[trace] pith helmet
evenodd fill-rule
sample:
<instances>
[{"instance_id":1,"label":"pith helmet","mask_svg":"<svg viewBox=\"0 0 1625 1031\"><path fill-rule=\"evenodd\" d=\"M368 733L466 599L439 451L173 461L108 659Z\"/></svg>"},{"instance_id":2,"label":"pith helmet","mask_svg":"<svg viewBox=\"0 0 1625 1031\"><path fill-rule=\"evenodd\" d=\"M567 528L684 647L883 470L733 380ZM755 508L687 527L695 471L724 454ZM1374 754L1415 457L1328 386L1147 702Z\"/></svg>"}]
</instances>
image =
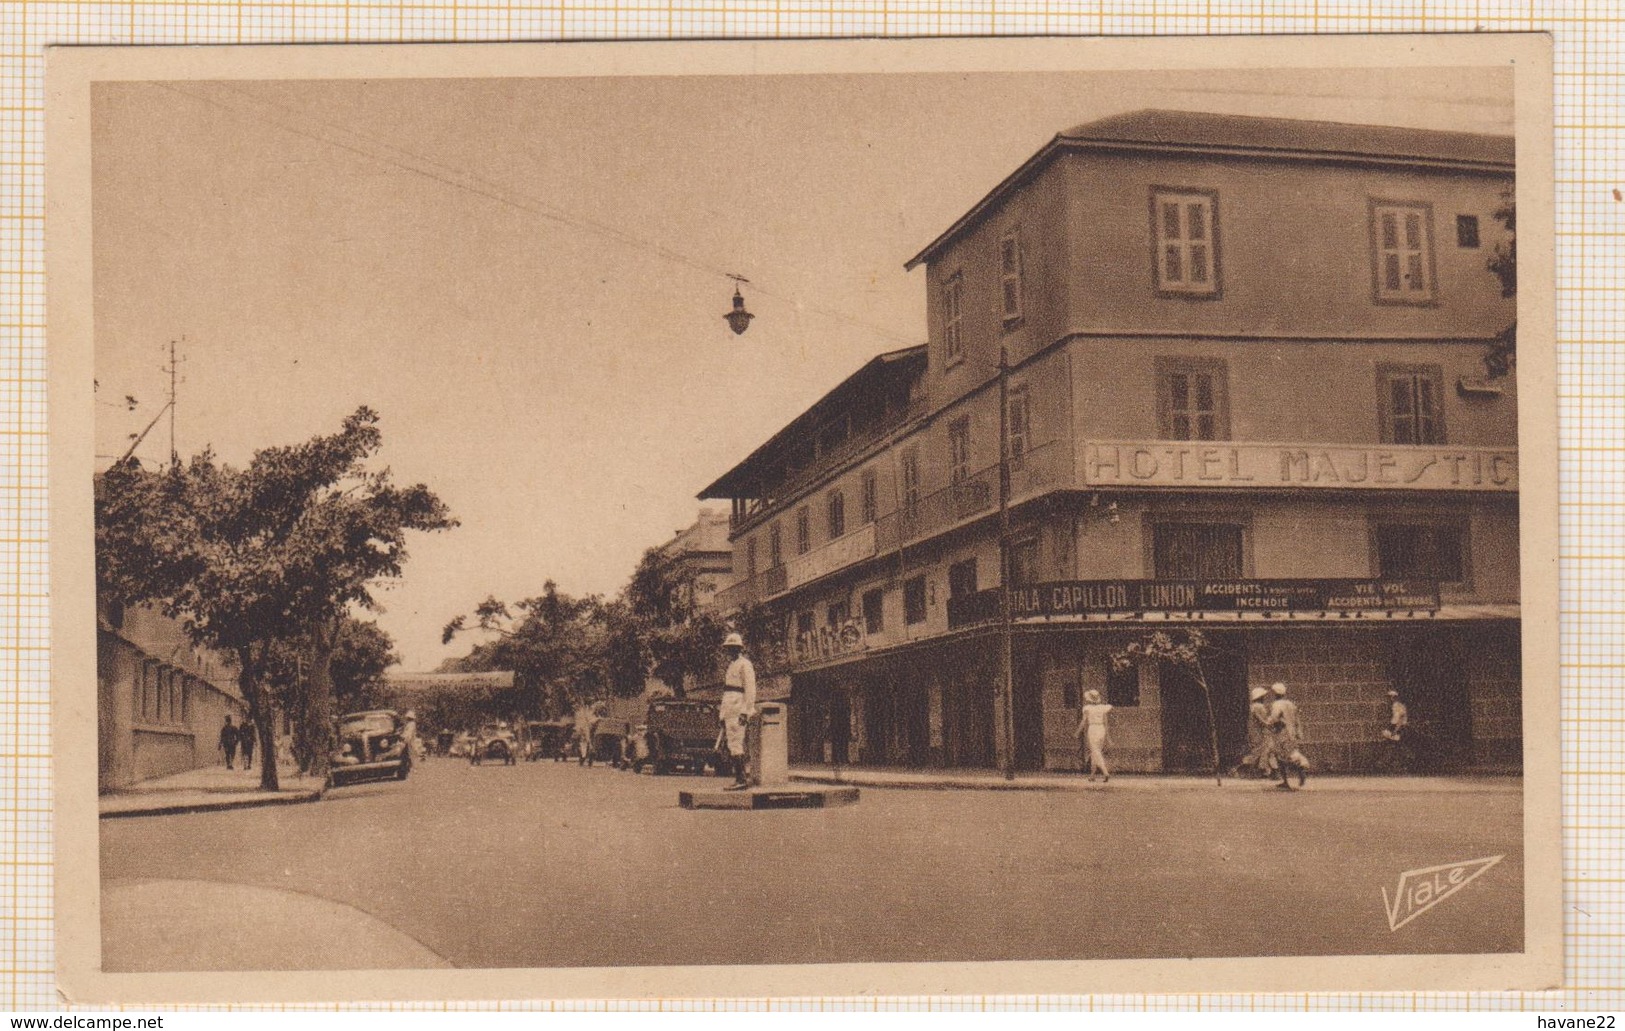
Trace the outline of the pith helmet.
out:
<instances>
[{"instance_id":1,"label":"pith helmet","mask_svg":"<svg viewBox=\"0 0 1625 1031\"><path fill-rule=\"evenodd\" d=\"M1097 690L1091 689L1085 692L1083 696L1085 701L1095 705L1101 702L1101 696Z\"/></svg>"},{"instance_id":2,"label":"pith helmet","mask_svg":"<svg viewBox=\"0 0 1625 1031\"><path fill-rule=\"evenodd\" d=\"M1250 701L1257 701L1263 698L1269 694L1268 690L1262 687L1253 687L1249 693L1249 697Z\"/></svg>"},{"instance_id":3,"label":"pith helmet","mask_svg":"<svg viewBox=\"0 0 1625 1031\"><path fill-rule=\"evenodd\" d=\"M1279 696L1284 696L1287 692L1287 686L1282 682L1276 682L1271 685L1270 691Z\"/></svg>"},{"instance_id":4,"label":"pith helmet","mask_svg":"<svg viewBox=\"0 0 1625 1031\"><path fill-rule=\"evenodd\" d=\"M739 633L735 632L727 635L723 642L723 648L744 648L744 642L742 637Z\"/></svg>"},{"instance_id":5,"label":"pith helmet","mask_svg":"<svg viewBox=\"0 0 1625 1031\"><path fill-rule=\"evenodd\" d=\"M1395 689L1391 689L1387 691L1387 696L1396 698L1399 696L1399 692Z\"/></svg>"}]
</instances>

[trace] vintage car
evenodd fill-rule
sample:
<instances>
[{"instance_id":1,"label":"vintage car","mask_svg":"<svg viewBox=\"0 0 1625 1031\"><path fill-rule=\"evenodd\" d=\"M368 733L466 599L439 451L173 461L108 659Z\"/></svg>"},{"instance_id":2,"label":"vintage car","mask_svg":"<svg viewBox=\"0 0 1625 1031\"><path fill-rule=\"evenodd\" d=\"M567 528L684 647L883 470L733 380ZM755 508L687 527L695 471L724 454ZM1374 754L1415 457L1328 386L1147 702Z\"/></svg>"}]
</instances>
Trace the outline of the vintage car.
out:
<instances>
[{"instance_id":1,"label":"vintage car","mask_svg":"<svg viewBox=\"0 0 1625 1031\"><path fill-rule=\"evenodd\" d=\"M679 768L695 774L704 773L708 764L717 765L715 753L719 730L718 706L714 702L664 698L651 701L648 708L641 754L633 760L633 770L639 773L644 766L651 766L655 775L665 775Z\"/></svg>"},{"instance_id":2,"label":"vintage car","mask_svg":"<svg viewBox=\"0 0 1625 1031\"><path fill-rule=\"evenodd\" d=\"M523 747L523 753L526 761L536 761L546 758L559 759L568 749L573 733L573 722L569 720L556 720L532 721L527 725L527 737Z\"/></svg>"},{"instance_id":3,"label":"vintage car","mask_svg":"<svg viewBox=\"0 0 1625 1031\"><path fill-rule=\"evenodd\" d=\"M466 731L455 734L447 754L452 757L465 758L470 757L472 752L475 738L472 733Z\"/></svg>"},{"instance_id":4,"label":"vintage car","mask_svg":"<svg viewBox=\"0 0 1625 1031\"><path fill-rule=\"evenodd\" d=\"M394 710L372 710L344 715L337 720L336 745L330 766L329 781L333 787L369 780L405 780L411 772L415 744L409 723Z\"/></svg>"},{"instance_id":5,"label":"vintage car","mask_svg":"<svg viewBox=\"0 0 1625 1031\"><path fill-rule=\"evenodd\" d=\"M623 768L627 763L626 757L628 738L632 729L628 720L608 717L601 717L594 723L590 761L594 760L607 763L617 768Z\"/></svg>"},{"instance_id":6,"label":"vintage car","mask_svg":"<svg viewBox=\"0 0 1625 1031\"><path fill-rule=\"evenodd\" d=\"M516 737L507 722L496 722L483 725L475 736L470 753L470 760L473 765L479 765L486 761L500 762L511 765L517 762L519 751L519 745Z\"/></svg>"}]
</instances>

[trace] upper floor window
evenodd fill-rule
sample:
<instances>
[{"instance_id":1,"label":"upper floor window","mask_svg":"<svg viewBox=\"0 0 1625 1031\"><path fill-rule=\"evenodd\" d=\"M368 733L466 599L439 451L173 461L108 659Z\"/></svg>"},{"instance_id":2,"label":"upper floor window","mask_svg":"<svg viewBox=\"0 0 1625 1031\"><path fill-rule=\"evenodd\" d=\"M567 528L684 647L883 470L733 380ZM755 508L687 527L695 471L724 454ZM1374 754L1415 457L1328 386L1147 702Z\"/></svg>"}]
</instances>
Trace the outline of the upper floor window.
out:
<instances>
[{"instance_id":1,"label":"upper floor window","mask_svg":"<svg viewBox=\"0 0 1625 1031\"><path fill-rule=\"evenodd\" d=\"M796 617L797 636L803 638L812 633L814 621L814 613L810 610L805 610L798 613Z\"/></svg>"},{"instance_id":2,"label":"upper floor window","mask_svg":"<svg viewBox=\"0 0 1625 1031\"><path fill-rule=\"evenodd\" d=\"M806 505L797 510L796 519L796 544L797 554L806 554L811 548L811 533L810 510Z\"/></svg>"},{"instance_id":3,"label":"upper floor window","mask_svg":"<svg viewBox=\"0 0 1625 1031\"><path fill-rule=\"evenodd\" d=\"M1236 579L1243 575L1243 528L1238 524L1170 522L1157 524L1153 528L1153 574L1156 579Z\"/></svg>"},{"instance_id":4,"label":"upper floor window","mask_svg":"<svg viewBox=\"0 0 1625 1031\"><path fill-rule=\"evenodd\" d=\"M1165 440L1226 440L1229 436L1227 401L1227 369L1224 360L1200 358L1157 358L1156 363L1159 434Z\"/></svg>"},{"instance_id":5,"label":"upper floor window","mask_svg":"<svg viewBox=\"0 0 1625 1031\"><path fill-rule=\"evenodd\" d=\"M865 592L862 597L862 607L865 629L865 633L872 635L881 633L884 629L884 621L883 590L878 588Z\"/></svg>"},{"instance_id":6,"label":"upper floor window","mask_svg":"<svg viewBox=\"0 0 1625 1031\"><path fill-rule=\"evenodd\" d=\"M1023 385L1010 388L1007 400L1007 435L1009 450L1009 466L1012 471L1019 471L1023 468L1025 455L1031 446L1030 400L1027 387Z\"/></svg>"},{"instance_id":7,"label":"upper floor window","mask_svg":"<svg viewBox=\"0 0 1625 1031\"><path fill-rule=\"evenodd\" d=\"M1478 249L1480 245L1479 221L1476 215L1456 215L1457 241L1458 247L1466 249Z\"/></svg>"},{"instance_id":8,"label":"upper floor window","mask_svg":"<svg viewBox=\"0 0 1625 1031\"><path fill-rule=\"evenodd\" d=\"M1002 320L1007 327L1022 319L1024 312L1024 278L1023 255L1019 230L1012 230L1002 236L999 243L1002 311Z\"/></svg>"},{"instance_id":9,"label":"upper floor window","mask_svg":"<svg viewBox=\"0 0 1625 1031\"><path fill-rule=\"evenodd\" d=\"M873 467L863 470L860 480L860 519L863 526L876 522L878 515L878 498L877 475L876 471Z\"/></svg>"},{"instance_id":10,"label":"upper floor window","mask_svg":"<svg viewBox=\"0 0 1625 1031\"><path fill-rule=\"evenodd\" d=\"M1418 445L1446 443L1441 409L1443 369L1438 366L1383 365L1379 367L1380 412L1383 443Z\"/></svg>"},{"instance_id":11,"label":"upper floor window","mask_svg":"<svg viewBox=\"0 0 1625 1031\"><path fill-rule=\"evenodd\" d=\"M1466 529L1463 520L1440 519L1381 523L1372 528L1372 540L1378 576L1389 578L1405 578L1434 580L1443 583L1461 583L1467 580Z\"/></svg>"},{"instance_id":12,"label":"upper floor window","mask_svg":"<svg viewBox=\"0 0 1625 1031\"><path fill-rule=\"evenodd\" d=\"M957 364L963 356L963 328L962 315L963 281L962 272L956 271L945 279L942 286L943 356L945 367Z\"/></svg>"},{"instance_id":13,"label":"upper floor window","mask_svg":"<svg viewBox=\"0 0 1625 1031\"><path fill-rule=\"evenodd\" d=\"M777 569L783 565L783 554L782 529L780 524L776 521L770 525L768 535L769 569Z\"/></svg>"},{"instance_id":14,"label":"upper floor window","mask_svg":"<svg viewBox=\"0 0 1625 1031\"><path fill-rule=\"evenodd\" d=\"M970 433L970 420L968 416L962 416L951 423L948 430L949 440L949 454L950 482L957 484L969 477Z\"/></svg>"},{"instance_id":15,"label":"upper floor window","mask_svg":"<svg viewBox=\"0 0 1625 1031\"><path fill-rule=\"evenodd\" d=\"M827 610L827 625L832 629L838 630L850 620L850 599L843 598L839 600L829 603Z\"/></svg>"},{"instance_id":16,"label":"upper floor window","mask_svg":"<svg viewBox=\"0 0 1625 1031\"><path fill-rule=\"evenodd\" d=\"M838 489L829 493L827 499L827 511L828 533L830 539L838 538L844 535L846 531L844 493Z\"/></svg>"},{"instance_id":17,"label":"upper floor window","mask_svg":"<svg viewBox=\"0 0 1625 1031\"><path fill-rule=\"evenodd\" d=\"M925 576L918 576L905 581L903 588L904 616L906 623L911 625L924 622L926 618L927 601Z\"/></svg>"},{"instance_id":18,"label":"upper floor window","mask_svg":"<svg viewBox=\"0 0 1625 1031\"><path fill-rule=\"evenodd\" d=\"M1372 200L1371 219L1374 293L1378 301L1409 303L1430 303L1434 297L1431 208L1428 204Z\"/></svg>"},{"instance_id":19,"label":"upper floor window","mask_svg":"<svg viewBox=\"0 0 1625 1031\"><path fill-rule=\"evenodd\" d=\"M1037 537L1011 543L1008 554L1009 572L1011 585L1015 587L1028 586L1039 582L1039 542Z\"/></svg>"},{"instance_id":20,"label":"upper floor window","mask_svg":"<svg viewBox=\"0 0 1625 1031\"><path fill-rule=\"evenodd\" d=\"M920 500L920 476L917 447L909 447L901 454L902 508L906 516L912 517L917 514Z\"/></svg>"},{"instance_id":21,"label":"upper floor window","mask_svg":"<svg viewBox=\"0 0 1625 1031\"><path fill-rule=\"evenodd\" d=\"M1216 217L1217 194L1212 192L1153 188L1151 199L1157 289L1161 292L1189 296L1216 296L1219 288L1218 247Z\"/></svg>"},{"instance_id":22,"label":"upper floor window","mask_svg":"<svg viewBox=\"0 0 1625 1031\"><path fill-rule=\"evenodd\" d=\"M751 537L745 543L745 573L747 579L753 579L757 574L757 538Z\"/></svg>"},{"instance_id":23,"label":"upper floor window","mask_svg":"<svg viewBox=\"0 0 1625 1031\"><path fill-rule=\"evenodd\" d=\"M977 593L978 587L977 562L974 557L952 564L949 568L948 582L950 598L957 598Z\"/></svg>"}]
</instances>

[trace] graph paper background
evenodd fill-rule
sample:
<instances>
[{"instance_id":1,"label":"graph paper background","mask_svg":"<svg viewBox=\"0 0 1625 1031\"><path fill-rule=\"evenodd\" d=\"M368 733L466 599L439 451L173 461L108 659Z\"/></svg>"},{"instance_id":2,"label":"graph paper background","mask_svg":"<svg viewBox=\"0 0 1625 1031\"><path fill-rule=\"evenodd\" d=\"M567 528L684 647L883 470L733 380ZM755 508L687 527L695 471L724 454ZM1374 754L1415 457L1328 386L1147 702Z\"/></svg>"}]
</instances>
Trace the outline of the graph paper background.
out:
<instances>
[{"instance_id":1,"label":"graph paper background","mask_svg":"<svg viewBox=\"0 0 1625 1031\"><path fill-rule=\"evenodd\" d=\"M1625 187L1625 15L1614 0L1409 0L1136 0L1073 2L885 0L843 2L658 0L515 2L308 0L273 2L150 0L11 0L0 5L0 540L0 999L6 1010L57 1006L53 976L43 235L43 49L53 43L117 44L906 35L1548 31L1556 38L1558 325L1562 498L1562 689L1566 990L1548 993L1508 993L1019 997L1000 1001L1034 1009L1625 1009L1625 663L1625 640L1617 631L1625 603L1625 243L1625 208L1613 191ZM993 1001L985 998L779 1000L776 1008L979 1009ZM628 1008L709 1009L730 1005L725 999L626 1004Z\"/></svg>"}]
</instances>

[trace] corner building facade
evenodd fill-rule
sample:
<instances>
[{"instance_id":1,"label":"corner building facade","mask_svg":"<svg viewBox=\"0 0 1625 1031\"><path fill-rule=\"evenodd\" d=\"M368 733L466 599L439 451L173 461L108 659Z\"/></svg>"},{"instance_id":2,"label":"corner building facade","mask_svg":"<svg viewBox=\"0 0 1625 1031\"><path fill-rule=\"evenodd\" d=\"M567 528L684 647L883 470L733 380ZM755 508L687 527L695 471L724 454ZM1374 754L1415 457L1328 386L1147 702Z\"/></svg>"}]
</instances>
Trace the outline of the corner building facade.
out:
<instances>
[{"instance_id":1,"label":"corner building facade","mask_svg":"<svg viewBox=\"0 0 1625 1031\"><path fill-rule=\"evenodd\" d=\"M1017 769L1076 769L1081 694L1095 688L1112 704L1113 757L1123 770L1190 772L1209 765L1209 720L1199 687L1172 667L1114 670L1110 654L1151 629L1201 625L1213 644L1204 661L1224 763L1244 752L1248 688L1285 680L1301 707L1311 756L1329 771L1367 770L1378 760L1390 686L1403 693L1433 769L1518 769L1521 762L1516 376L1488 377L1483 357L1516 317L1486 259L1511 238L1497 218L1513 183L1513 141L1508 137L1146 110L1063 131L908 263L926 269L929 343L876 357L699 495L732 500L733 580L716 602L746 618L760 665L790 691L793 761L880 765L997 766L1007 748ZM1004 741L998 619L1000 440L1008 441L1014 740ZM1000 351L1009 362L1001 433Z\"/></svg>"}]
</instances>

